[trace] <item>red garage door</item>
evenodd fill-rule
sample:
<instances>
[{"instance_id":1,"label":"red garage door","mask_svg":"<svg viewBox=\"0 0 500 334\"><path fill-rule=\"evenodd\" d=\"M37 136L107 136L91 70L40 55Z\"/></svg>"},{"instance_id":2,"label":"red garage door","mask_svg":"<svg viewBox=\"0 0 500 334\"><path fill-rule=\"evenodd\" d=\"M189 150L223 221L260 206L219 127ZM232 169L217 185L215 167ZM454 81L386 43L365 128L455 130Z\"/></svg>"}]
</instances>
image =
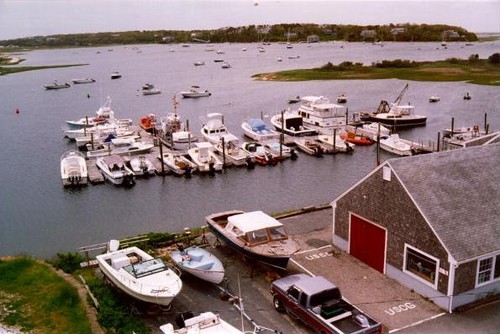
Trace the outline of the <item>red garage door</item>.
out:
<instances>
[{"instance_id":1,"label":"red garage door","mask_svg":"<svg viewBox=\"0 0 500 334\"><path fill-rule=\"evenodd\" d=\"M386 234L385 230L365 220L354 215L351 215L350 242L350 254L372 267L381 272L384 273L385 247Z\"/></svg>"}]
</instances>

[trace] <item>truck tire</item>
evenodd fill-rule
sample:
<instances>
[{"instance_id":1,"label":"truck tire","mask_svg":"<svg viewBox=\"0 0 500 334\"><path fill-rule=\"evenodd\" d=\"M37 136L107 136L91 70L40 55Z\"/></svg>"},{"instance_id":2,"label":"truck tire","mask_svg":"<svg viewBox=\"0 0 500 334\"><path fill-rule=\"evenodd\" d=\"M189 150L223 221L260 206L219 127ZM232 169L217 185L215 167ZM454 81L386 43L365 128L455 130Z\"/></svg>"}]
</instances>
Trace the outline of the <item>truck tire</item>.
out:
<instances>
[{"instance_id":1,"label":"truck tire","mask_svg":"<svg viewBox=\"0 0 500 334\"><path fill-rule=\"evenodd\" d=\"M273 305L275 309L276 310L281 313L282 313L286 310L285 309L282 302L278 297L274 296L273 301Z\"/></svg>"}]
</instances>

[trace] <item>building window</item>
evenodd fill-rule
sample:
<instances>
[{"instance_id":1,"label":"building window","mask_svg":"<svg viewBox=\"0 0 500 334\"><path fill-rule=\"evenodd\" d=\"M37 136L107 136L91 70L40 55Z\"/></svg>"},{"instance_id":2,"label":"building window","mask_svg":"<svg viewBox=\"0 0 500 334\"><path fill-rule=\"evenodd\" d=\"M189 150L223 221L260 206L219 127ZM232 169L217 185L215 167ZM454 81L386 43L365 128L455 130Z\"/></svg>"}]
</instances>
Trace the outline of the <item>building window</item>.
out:
<instances>
[{"instance_id":1,"label":"building window","mask_svg":"<svg viewBox=\"0 0 500 334\"><path fill-rule=\"evenodd\" d=\"M493 257L483 258L478 260L477 279L477 285L481 285L496 280L500 278L500 255L495 256L497 257Z\"/></svg>"},{"instance_id":2,"label":"building window","mask_svg":"<svg viewBox=\"0 0 500 334\"><path fill-rule=\"evenodd\" d=\"M437 259L430 256L410 246L406 245L405 249L405 253L404 272L408 273L420 280L426 283L429 283L435 286L437 281L437 273L439 266L439 262Z\"/></svg>"}]
</instances>

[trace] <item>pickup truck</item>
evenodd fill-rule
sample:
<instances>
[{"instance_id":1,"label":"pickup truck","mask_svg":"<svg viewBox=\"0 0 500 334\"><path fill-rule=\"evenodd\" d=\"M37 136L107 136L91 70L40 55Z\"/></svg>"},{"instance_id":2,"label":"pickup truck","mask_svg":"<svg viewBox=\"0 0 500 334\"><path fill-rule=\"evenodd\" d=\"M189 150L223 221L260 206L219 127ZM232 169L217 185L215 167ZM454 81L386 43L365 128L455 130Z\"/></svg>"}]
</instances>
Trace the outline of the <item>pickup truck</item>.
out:
<instances>
[{"instance_id":1,"label":"pickup truck","mask_svg":"<svg viewBox=\"0 0 500 334\"><path fill-rule=\"evenodd\" d=\"M382 329L381 324L364 314L358 309L343 299L339 288L322 276L311 276L304 274L294 274L273 281L271 288L271 293L273 297L273 305L276 310L280 312L286 312L293 317L302 321L316 332L323 334L331 333L340 334L366 334L381 333Z\"/></svg>"}]
</instances>

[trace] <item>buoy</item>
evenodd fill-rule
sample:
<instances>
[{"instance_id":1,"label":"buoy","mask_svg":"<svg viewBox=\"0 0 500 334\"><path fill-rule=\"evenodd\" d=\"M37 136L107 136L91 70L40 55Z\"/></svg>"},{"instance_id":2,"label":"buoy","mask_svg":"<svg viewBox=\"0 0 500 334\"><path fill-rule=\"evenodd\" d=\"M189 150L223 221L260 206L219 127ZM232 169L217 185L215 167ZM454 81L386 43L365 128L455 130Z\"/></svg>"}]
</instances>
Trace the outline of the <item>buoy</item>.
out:
<instances>
[{"instance_id":1,"label":"buoy","mask_svg":"<svg viewBox=\"0 0 500 334\"><path fill-rule=\"evenodd\" d=\"M16 108L16 114L19 114L20 112L18 108Z\"/></svg>"},{"instance_id":2,"label":"buoy","mask_svg":"<svg viewBox=\"0 0 500 334\"><path fill-rule=\"evenodd\" d=\"M87 94L87 98L90 98L90 94Z\"/></svg>"}]
</instances>

